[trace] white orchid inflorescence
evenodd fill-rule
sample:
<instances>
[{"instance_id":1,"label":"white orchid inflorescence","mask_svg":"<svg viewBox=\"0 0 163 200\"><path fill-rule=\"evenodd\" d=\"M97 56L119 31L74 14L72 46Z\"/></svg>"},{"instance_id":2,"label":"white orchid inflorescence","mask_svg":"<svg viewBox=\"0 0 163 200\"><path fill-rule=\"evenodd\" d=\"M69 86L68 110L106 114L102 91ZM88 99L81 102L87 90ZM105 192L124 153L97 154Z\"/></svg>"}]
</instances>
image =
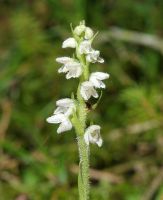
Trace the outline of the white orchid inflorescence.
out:
<instances>
[{"instance_id":1,"label":"white orchid inflorescence","mask_svg":"<svg viewBox=\"0 0 163 200\"><path fill-rule=\"evenodd\" d=\"M87 102L91 97L98 98L99 96L95 88L105 88L105 84L101 81L109 78L109 74L102 72L94 72L89 75L88 68L90 63L94 63L96 62L103 63L104 59L100 57L100 53L98 50L94 50L91 45L94 38L94 34L91 28L85 26L85 22L81 22L79 26L75 27L73 31L73 37L67 39L62 43L62 48L66 48L68 47L72 48L76 48L76 58L64 57L59 57L55 60L60 63L64 65L57 71L60 73L66 73L66 79L75 78L79 78L77 77L83 76L82 80L85 80L80 83L80 93L82 97ZM69 118L73 113L73 108L75 111L75 105L73 100L67 98L58 101L56 103L58 107L55 111L53 115L46 120L50 123L61 123L57 131L59 133L70 130L72 126L71 120ZM87 145L91 142L92 143L97 143L100 147L102 144L102 140L100 137L100 142L96 141L97 140L92 138L97 136L97 134L93 135L93 133L98 126L98 133L100 130L99 126L94 125L86 130L84 138ZM85 72L85 78L84 75L84 70ZM87 133L89 129L89 134ZM91 133L92 130L92 135Z\"/></svg>"},{"instance_id":2,"label":"white orchid inflorescence","mask_svg":"<svg viewBox=\"0 0 163 200\"><path fill-rule=\"evenodd\" d=\"M98 89L103 89L106 87L103 81L109 78L109 74L102 72L91 72L90 74L89 65L92 63L104 63L104 59L100 57L100 51L96 50L92 47L92 43L96 35L91 28L85 26L85 22L83 20L80 24L73 29L71 25L73 37L70 37L63 42L62 48L74 48L75 50L73 57L69 57L65 56L56 58L56 61L62 65L58 70L58 73L66 73L66 79L79 78L79 83L76 96L73 94L71 99L69 98L61 99L56 102L57 107L52 116L47 118L47 122L52 123L59 123L59 128L57 129L57 133L61 133L70 130L74 127L76 131L78 141L80 156L84 167L80 170L87 172L86 167L88 161L84 160L89 156L88 149L90 143L96 144L101 148L103 141L100 134L101 127L98 125L94 125L86 126L87 122L87 115L90 110L87 106L89 102L90 98L99 98ZM94 105L91 107L94 108ZM83 182L85 185L87 184Z\"/></svg>"}]
</instances>

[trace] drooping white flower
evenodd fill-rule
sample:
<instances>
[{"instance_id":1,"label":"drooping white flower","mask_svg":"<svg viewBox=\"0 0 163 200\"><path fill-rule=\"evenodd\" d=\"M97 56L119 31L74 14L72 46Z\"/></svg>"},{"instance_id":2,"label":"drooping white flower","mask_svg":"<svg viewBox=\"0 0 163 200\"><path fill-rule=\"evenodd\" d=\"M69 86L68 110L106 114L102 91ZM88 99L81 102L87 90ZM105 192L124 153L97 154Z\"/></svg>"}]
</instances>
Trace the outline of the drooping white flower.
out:
<instances>
[{"instance_id":1,"label":"drooping white flower","mask_svg":"<svg viewBox=\"0 0 163 200\"><path fill-rule=\"evenodd\" d=\"M91 28L87 27L86 26L85 33L85 37L84 35L85 39L87 39L88 40L92 38L94 33L93 34L93 30Z\"/></svg>"},{"instance_id":2,"label":"drooping white flower","mask_svg":"<svg viewBox=\"0 0 163 200\"><path fill-rule=\"evenodd\" d=\"M88 54L92 52L91 42L89 40L85 40L81 42L79 46L79 49L78 50L80 54Z\"/></svg>"},{"instance_id":3,"label":"drooping white flower","mask_svg":"<svg viewBox=\"0 0 163 200\"><path fill-rule=\"evenodd\" d=\"M92 82L88 81L86 81L82 83L81 86L80 91L81 95L84 99L85 100L87 101L92 95L94 98L98 98L98 94L94 87Z\"/></svg>"},{"instance_id":4,"label":"drooping white flower","mask_svg":"<svg viewBox=\"0 0 163 200\"><path fill-rule=\"evenodd\" d=\"M55 60L58 62L64 64L61 68L58 69L58 72L61 73L67 73L66 75L66 79L75 78L79 77L82 73L82 67L80 63L74 59L69 57L60 57Z\"/></svg>"},{"instance_id":5,"label":"drooping white flower","mask_svg":"<svg viewBox=\"0 0 163 200\"><path fill-rule=\"evenodd\" d=\"M48 118L47 117L47 122L50 123L58 124L58 123L60 124L57 130L57 132L58 134L72 129L72 124L68 118L68 116L67 118L64 114L60 113L58 114L56 114Z\"/></svg>"},{"instance_id":6,"label":"drooping white flower","mask_svg":"<svg viewBox=\"0 0 163 200\"><path fill-rule=\"evenodd\" d=\"M66 47L75 48L77 44L77 43L75 39L73 38L69 38L65 40L62 45L62 48L68 48Z\"/></svg>"},{"instance_id":7,"label":"drooping white flower","mask_svg":"<svg viewBox=\"0 0 163 200\"><path fill-rule=\"evenodd\" d=\"M69 116L73 113L73 110L75 110L75 105L73 100L69 98L65 98L58 100L56 103L57 107L54 112L54 114L59 114L61 113L68 117Z\"/></svg>"},{"instance_id":8,"label":"drooping white flower","mask_svg":"<svg viewBox=\"0 0 163 200\"><path fill-rule=\"evenodd\" d=\"M93 72L95 73L91 73L89 80L91 82L92 82L95 88L105 88L105 84L101 81L106 79L109 78L109 74L108 73L100 72Z\"/></svg>"},{"instance_id":9,"label":"drooping white flower","mask_svg":"<svg viewBox=\"0 0 163 200\"><path fill-rule=\"evenodd\" d=\"M95 63L95 62L104 63L104 59L100 57L100 51L96 50L93 50L90 52L89 53L86 57L86 59L88 62Z\"/></svg>"},{"instance_id":10,"label":"drooping white flower","mask_svg":"<svg viewBox=\"0 0 163 200\"><path fill-rule=\"evenodd\" d=\"M84 139L86 144L89 145L89 143L91 143L95 144L96 143L100 148L102 145L103 141L101 137L100 132L101 127L98 125L93 125L89 126L86 130L84 135Z\"/></svg>"},{"instance_id":11,"label":"drooping white flower","mask_svg":"<svg viewBox=\"0 0 163 200\"><path fill-rule=\"evenodd\" d=\"M74 31L74 35L75 34L79 36L85 31L86 27L84 24L80 24L80 25L75 27Z\"/></svg>"}]
</instances>

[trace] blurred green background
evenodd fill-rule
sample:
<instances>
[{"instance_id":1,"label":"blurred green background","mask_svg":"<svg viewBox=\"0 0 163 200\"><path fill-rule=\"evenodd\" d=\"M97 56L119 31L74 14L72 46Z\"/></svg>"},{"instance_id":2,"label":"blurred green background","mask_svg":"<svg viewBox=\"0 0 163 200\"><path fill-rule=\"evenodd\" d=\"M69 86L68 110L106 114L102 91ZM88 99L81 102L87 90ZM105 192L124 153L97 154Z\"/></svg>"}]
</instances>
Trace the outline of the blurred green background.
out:
<instances>
[{"instance_id":1,"label":"blurred green background","mask_svg":"<svg viewBox=\"0 0 163 200\"><path fill-rule=\"evenodd\" d=\"M91 116L95 123L102 126L102 136L104 140L103 148L91 145L91 174L91 200L163 200L163 135L162 131L163 119L163 38L163 0L160 0L80 0L0 0L0 7L0 200L78 200L77 179L78 153L74 131L57 135L56 130L58 126L46 124L46 118L51 115L55 107L55 101L60 98L68 97L76 88L77 80L66 80L64 75L56 73L59 66L55 61L56 57L73 54L71 49L62 50L61 45L63 40L70 36L70 22L75 26L84 18L87 24L96 31L99 30L99 34L95 42L95 48L100 50L105 60L104 65L92 65L91 70L105 71L110 73L110 79L106 82L107 88L103 93L101 103Z\"/></svg>"}]
</instances>

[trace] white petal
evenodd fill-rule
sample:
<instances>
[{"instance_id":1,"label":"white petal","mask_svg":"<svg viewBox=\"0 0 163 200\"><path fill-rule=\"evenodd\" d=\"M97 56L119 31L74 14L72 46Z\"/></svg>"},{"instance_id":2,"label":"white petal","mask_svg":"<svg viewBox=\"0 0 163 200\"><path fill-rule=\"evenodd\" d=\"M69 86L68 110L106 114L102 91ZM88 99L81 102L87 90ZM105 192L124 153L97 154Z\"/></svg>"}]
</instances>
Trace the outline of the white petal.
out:
<instances>
[{"instance_id":1,"label":"white petal","mask_svg":"<svg viewBox=\"0 0 163 200\"><path fill-rule=\"evenodd\" d=\"M84 100L86 100L87 101L90 97L91 96L87 94L83 88L82 87L80 91L82 98L83 96Z\"/></svg>"},{"instance_id":2,"label":"white petal","mask_svg":"<svg viewBox=\"0 0 163 200\"><path fill-rule=\"evenodd\" d=\"M87 40L85 40L81 42L79 46L79 53L82 54L87 54L91 52L92 51L91 42Z\"/></svg>"},{"instance_id":3,"label":"white petal","mask_svg":"<svg viewBox=\"0 0 163 200\"><path fill-rule=\"evenodd\" d=\"M85 33L85 39L91 39L93 36L93 30L91 28L87 27L86 26Z\"/></svg>"},{"instance_id":4,"label":"white petal","mask_svg":"<svg viewBox=\"0 0 163 200\"><path fill-rule=\"evenodd\" d=\"M104 59L100 57L98 57L97 61L100 63L104 63Z\"/></svg>"},{"instance_id":5,"label":"white petal","mask_svg":"<svg viewBox=\"0 0 163 200\"><path fill-rule=\"evenodd\" d=\"M96 90L93 88L92 91L92 95L94 98L98 98L99 96Z\"/></svg>"},{"instance_id":6,"label":"white petal","mask_svg":"<svg viewBox=\"0 0 163 200\"><path fill-rule=\"evenodd\" d=\"M64 113L65 116L68 117L72 114L74 110L76 110L75 104L74 106L69 107Z\"/></svg>"},{"instance_id":7,"label":"white petal","mask_svg":"<svg viewBox=\"0 0 163 200\"><path fill-rule=\"evenodd\" d=\"M103 141L101 137L100 132L101 127L97 125L92 125L88 127L85 132L84 137L86 144L92 143L94 144L96 143L100 148L102 145Z\"/></svg>"},{"instance_id":8,"label":"white petal","mask_svg":"<svg viewBox=\"0 0 163 200\"><path fill-rule=\"evenodd\" d=\"M103 59L99 57L100 53L98 50L93 50L92 48L92 51L86 56L86 60L89 62L96 63L94 62L98 62L102 63L105 61Z\"/></svg>"},{"instance_id":9,"label":"white petal","mask_svg":"<svg viewBox=\"0 0 163 200\"><path fill-rule=\"evenodd\" d=\"M90 80L89 78L90 82L92 82L94 86L94 87L99 88L100 88L100 84L99 80L95 77L94 76L90 76Z\"/></svg>"},{"instance_id":10,"label":"white petal","mask_svg":"<svg viewBox=\"0 0 163 200\"><path fill-rule=\"evenodd\" d=\"M101 81L106 79L109 78L109 74L101 72L94 72L96 73L92 73L90 76L90 80L89 78L90 82L92 82L94 86L94 87L99 88L105 88L105 84Z\"/></svg>"},{"instance_id":11,"label":"white petal","mask_svg":"<svg viewBox=\"0 0 163 200\"><path fill-rule=\"evenodd\" d=\"M54 115L46 119L48 120L45 120L49 123L61 123L64 119L65 121L65 117L64 114L57 114L55 115Z\"/></svg>"},{"instance_id":12,"label":"white petal","mask_svg":"<svg viewBox=\"0 0 163 200\"><path fill-rule=\"evenodd\" d=\"M87 133L84 134L84 139L86 144L89 145L89 134Z\"/></svg>"},{"instance_id":13,"label":"white petal","mask_svg":"<svg viewBox=\"0 0 163 200\"><path fill-rule=\"evenodd\" d=\"M65 64L69 62L71 62L75 59L68 57L59 57L57 58L56 59L56 60L58 63Z\"/></svg>"},{"instance_id":14,"label":"white petal","mask_svg":"<svg viewBox=\"0 0 163 200\"><path fill-rule=\"evenodd\" d=\"M85 98L83 99L87 101L91 96L92 96L96 98L98 98L98 94L94 88L92 83L90 81L86 81L82 83L81 86L80 92L82 97Z\"/></svg>"},{"instance_id":15,"label":"white petal","mask_svg":"<svg viewBox=\"0 0 163 200\"><path fill-rule=\"evenodd\" d=\"M75 48L76 47L76 43L77 44L75 39L73 38L69 38L65 40L62 45L62 48L68 48L66 47Z\"/></svg>"},{"instance_id":16,"label":"white petal","mask_svg":"<svg viewBox=\"0 0 163 200\"><path fill-rule=\"evenodd\" d=\"M72 129L72 125L69 119L65 120L60 124L58 130L57 128L57 132L58 134Z\"/></svg>"},{"instance_id":17,"label":"white petal","mask_svg":"<svg viewBox=\"0 0 163 200\"><path fill-rule=\"evenodd\" d=\"M66 73L68 71L66 67L66 65L62 66L62 67L58 69L58 73Z\"/></svg>"},{"instance_id":18,"label":"white petal","mask_svg":"<svg viewBox=\"0 0 163 200\"><path fill-rule=\"evenodd\" d=\"M58 114L62 113L63 115L67 110L67 108L63 107L57 107L54 112L53 114L55 115Z\"/></svg>"},{"instance_id":19,"label":"white petal","mask_svg":"<svg viewBox=\"0 0 163 200\"><path fill-rule=\"evenodd\" d=\"M69 98L65 98L58 100L56 103L57 107L58 106L56 110L55 109L54 114L58 114L61 113L65 115L65 117L67 117L71 115L75 109L76 109L75 104L73 100Z\"/></svg>"},{"instance_id":20,"label":"white petal","mask_svg":"<svg viewBox=\"0 0 163 200\"><path fill-rule=\"evenodd\" d=\"M74 35L75 34L79 36L84 32L86 27L84 26L86 25L82 24L80 25L75 27L74 31Z\"/></svg>"},{"instance_id":21,"label":"white petal","mask_svg":"<svg viewBox=\"0 0 163 200\"><path fill-rule=\"evenodd\" d=\"M91 133L95 131L100 131L101 127L98 125L93 125L89 126L86 130L86 132Z\"/></svg>"},{"instance_id":22,"label":"white petal","mask_svg":"<svg viewBox=\"0 0 163 200\"><path fill-rule=\"evenodd\" d=\"M64 98L62 99L61 99L57 101L56 102L57 107L58 106L69 107L70 105L74 105L72 104L74 103L72 99L68 98Z\"/></svg>"},{"instance_id":23,"label":"white petal","mask_svg":"<svg viewBox=\"0 0 163 200\"><path fill-rule=\"evenodd\" d=\"M95 143L100 147L101 147L103 143L103 142L102 138L98 138L100 139Z\"/></svg>"},{"instance_id":24,"label":"white petal","mask_svg":"<svg viewBox=\"0 0 163 200\"><path fill-rule=\"evenodd\" d=\"M82 73L82 67L80 63L78 62L74 62L72 63L68 63L66 66L68 70L68 72L66 76L67 79L74 78L75 78L79 77Z\"/></svg>"}]
</instances>

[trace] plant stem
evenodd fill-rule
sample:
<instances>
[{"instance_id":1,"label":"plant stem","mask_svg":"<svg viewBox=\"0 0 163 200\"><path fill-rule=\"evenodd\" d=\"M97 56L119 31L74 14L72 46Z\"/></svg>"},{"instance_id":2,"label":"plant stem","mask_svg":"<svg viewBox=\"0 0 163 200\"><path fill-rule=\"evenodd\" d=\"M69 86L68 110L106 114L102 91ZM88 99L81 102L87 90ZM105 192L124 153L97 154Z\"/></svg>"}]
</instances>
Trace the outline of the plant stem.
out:
<instances>
[{"instance_id":1,"label":"plant stem","mask_svg":"<svg viewBox=\"0 0 163 200\"><path fill-rule=\"evenodd\" d=\"M79 194L80 200L88 200L89 198L89 146L87 146L84 140L84 138L83 136L79 136L78 139L78 144L80 160L79 169L79 175L78 180Z\"/></svg>"},{"instance_id":2,"label":"plant stem","mask_svg":"<svg viewBox=\"0 0 163 200\"><path fill-rule=\"evenodd\" d=\"M78 102L77 107L77 113L74 113L73 119L72 121L76 131L78 143L79 155L80 160L79 165L78 185L79 195L79 199L82 200L88 200L89 198L89 146L85 143L84 138L84 134L86 126L86 122L87 114L86 105L83 99L80 94L80 82L79 85L77 93L77 98Z\"/></svg>"},{"instance_id":3,"label":"plant stem","mask_svg":"<svg viewBox=\"0 0 163 200\"><path fill-rule=\"evenodd\" d=\"M78 185L79 195L79 199L82 200L89 200L89 146L85 143L84 139L84 135L86 126L87 113L86 104L81 95L80 92L81 83L84 81L88 80L89 74L89 67L85 60L85 58L78 53L78 48L76 48L76 55L83 67L83 76L80 77L80 80L79 85L77 91L77 113L74 113L73 119L72 121L74 125L76 131L78 143L79 155L80 160L79 165Z\"/></svg>"}]
</instances>

